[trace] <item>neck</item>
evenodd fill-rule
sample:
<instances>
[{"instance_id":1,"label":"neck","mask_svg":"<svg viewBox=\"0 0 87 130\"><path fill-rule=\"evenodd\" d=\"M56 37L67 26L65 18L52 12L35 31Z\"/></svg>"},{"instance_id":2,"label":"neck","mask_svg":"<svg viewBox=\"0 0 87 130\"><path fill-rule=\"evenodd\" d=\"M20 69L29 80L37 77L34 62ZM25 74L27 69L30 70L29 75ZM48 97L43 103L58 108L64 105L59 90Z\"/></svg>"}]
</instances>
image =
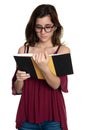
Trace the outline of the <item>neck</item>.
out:
<instances>
[{"instance_id":1,"label":"neck","mask_svg":"<svg viewBox=\"0 0 87 130\"><path fill-rule=\"evenodd\" d=\"M53 47L52 43L37 43L35 46L39 48L45 49L46 48L52 48Z\"/></svg>"}]
</instances>

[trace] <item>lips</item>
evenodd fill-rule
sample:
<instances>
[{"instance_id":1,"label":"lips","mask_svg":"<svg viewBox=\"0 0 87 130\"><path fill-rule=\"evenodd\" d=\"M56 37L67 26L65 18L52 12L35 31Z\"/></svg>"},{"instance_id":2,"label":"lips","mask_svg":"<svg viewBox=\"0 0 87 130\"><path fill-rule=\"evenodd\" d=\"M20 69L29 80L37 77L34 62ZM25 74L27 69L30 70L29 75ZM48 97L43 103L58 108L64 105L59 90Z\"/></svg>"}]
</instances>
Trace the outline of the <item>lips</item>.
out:
<instances>
[{"instance_id":1,"label":"lips","mask_svg":"<svg viewBox=\"0 0 87 130\"><path fill-rule=\"evenodd\" d=\"M48 37L46 36L41 36L41 38L45 38L44 39Z\"/></svg>"}]
</instances>

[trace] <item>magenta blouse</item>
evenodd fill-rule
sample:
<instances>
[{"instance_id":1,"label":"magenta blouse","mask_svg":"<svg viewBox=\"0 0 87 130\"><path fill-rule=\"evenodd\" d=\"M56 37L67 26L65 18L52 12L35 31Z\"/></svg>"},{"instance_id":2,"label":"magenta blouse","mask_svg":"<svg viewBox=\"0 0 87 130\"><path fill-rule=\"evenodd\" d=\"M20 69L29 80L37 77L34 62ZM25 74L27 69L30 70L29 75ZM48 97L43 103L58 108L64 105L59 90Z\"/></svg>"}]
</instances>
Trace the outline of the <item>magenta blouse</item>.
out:
<instances>
[{"instance_id":1,"label":"magenta blouse","mask_svg":"<svg viewBox=\"0 0 87 130\"><path fill-rule=\"evenodd\" d=\"M62 91L64 92L68 92L67 85L67 76L61 76L60 78L61 82L61 86L57 89L55 90L50 87L46 82L47 81L39 79L41 80L30 78L24 81L24 87L23 87L21 96L17 112L16 119L16 128L22 127L21 126L24 121L25 121L33 123L40 123L46 121L57 121L61 123L62 130L68 130L67 124L66 109L63 96ZM14 87L14 83L16 79L16 75L14 74L12 81L12 92L15 96L17 94Z\"/></svg>"}]
</instances>

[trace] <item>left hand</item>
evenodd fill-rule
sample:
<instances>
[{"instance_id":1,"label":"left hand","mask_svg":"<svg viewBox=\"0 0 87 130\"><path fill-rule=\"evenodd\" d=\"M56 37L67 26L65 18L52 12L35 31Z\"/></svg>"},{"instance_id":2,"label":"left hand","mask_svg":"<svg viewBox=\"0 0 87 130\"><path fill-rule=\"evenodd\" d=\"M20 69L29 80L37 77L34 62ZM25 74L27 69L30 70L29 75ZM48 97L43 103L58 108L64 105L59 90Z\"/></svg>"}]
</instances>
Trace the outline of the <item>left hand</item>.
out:
<instances>
[{"instance_id":1,"label":"left hand","mask_svg":"<svg viewBox=\"0 0 87 130\"><path fill-rule=\"evenodd\" d=\"M41 71L46 71L48 67L49 57L48 53L47 52L41 53L42 52L35 54L33 54L33 59Z\"/></svg>"}]
</instances>

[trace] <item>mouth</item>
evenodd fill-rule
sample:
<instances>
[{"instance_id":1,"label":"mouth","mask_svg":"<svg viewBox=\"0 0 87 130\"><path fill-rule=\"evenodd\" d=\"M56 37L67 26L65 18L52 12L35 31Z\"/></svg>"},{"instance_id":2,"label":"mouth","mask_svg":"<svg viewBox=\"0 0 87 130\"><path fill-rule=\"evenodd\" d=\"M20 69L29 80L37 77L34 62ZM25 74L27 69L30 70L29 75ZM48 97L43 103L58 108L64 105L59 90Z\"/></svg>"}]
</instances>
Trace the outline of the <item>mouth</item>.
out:
<instances>
[{"instance_id":1,"label":"mouth","mask_svg":"<svg viewBox=\"0 0 87 130\"><path fill-rule=\"evenodd\" d=\"M41 38L45 38L43 39L47 38L47 36L41 35Z\"/></svg>"}]
</instances>

